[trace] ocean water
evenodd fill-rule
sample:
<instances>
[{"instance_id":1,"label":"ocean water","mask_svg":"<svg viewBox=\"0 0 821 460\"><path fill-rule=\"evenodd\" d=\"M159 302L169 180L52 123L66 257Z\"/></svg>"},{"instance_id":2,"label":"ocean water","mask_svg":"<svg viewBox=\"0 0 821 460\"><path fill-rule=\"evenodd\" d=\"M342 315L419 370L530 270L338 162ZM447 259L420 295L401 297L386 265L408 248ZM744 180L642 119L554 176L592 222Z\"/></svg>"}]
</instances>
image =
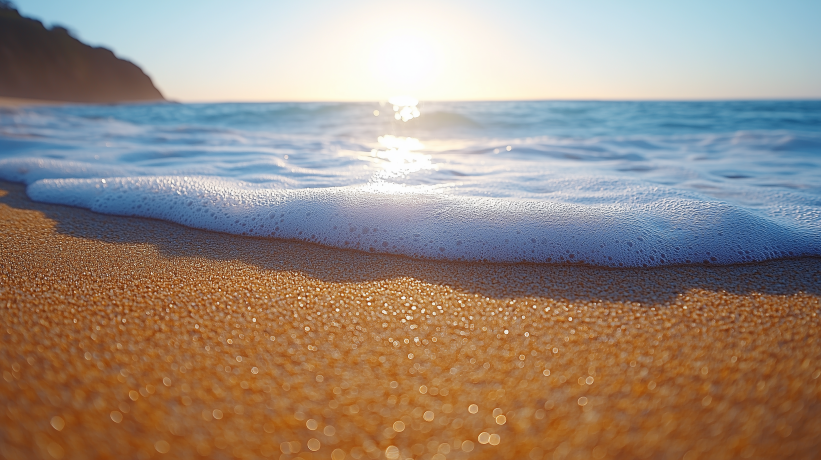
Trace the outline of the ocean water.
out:
<instances>
[{"instance_id":1,"label":"ocean water","mask_svg":"<svg viewBox=\"0 0 821 460\"><path fill-rule=\"evenodd\" d=\"M336 247L430 259L581 264L618 267L738 263L799 256L821 256L821 101L691 102L419 102L405 97L377 103L174 104L41 107L0 110L0 179L23 182L32 200L82 207L101 213L158 218L201 229L268 238L294 239Z\"/></svg>"}]
</instances>

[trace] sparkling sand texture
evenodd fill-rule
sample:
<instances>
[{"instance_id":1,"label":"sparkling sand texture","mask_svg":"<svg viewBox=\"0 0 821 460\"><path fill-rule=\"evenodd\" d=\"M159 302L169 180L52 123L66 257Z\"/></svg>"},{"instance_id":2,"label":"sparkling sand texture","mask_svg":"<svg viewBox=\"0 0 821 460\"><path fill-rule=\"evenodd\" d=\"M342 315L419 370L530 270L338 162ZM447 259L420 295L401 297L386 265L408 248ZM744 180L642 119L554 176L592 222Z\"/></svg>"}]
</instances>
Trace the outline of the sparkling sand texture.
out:
<instances>
[{"instance_id":1,"label":"sparkling sand texture","mask_svg":"<svg viewBox=\"0 0 821 460\"><path fill-rule=\"evenodd\" d=\"M31 202L20 184L0 183L0 404L0 456L8 459L53 458L422 459L815 458L821 450L821 327L821 260L808 258L738 266L616 270L573 266L505 265L431 262L331 249L308 244L216 234L153 220L105 216L78 209Z\"/></svg>"}]
</instances>

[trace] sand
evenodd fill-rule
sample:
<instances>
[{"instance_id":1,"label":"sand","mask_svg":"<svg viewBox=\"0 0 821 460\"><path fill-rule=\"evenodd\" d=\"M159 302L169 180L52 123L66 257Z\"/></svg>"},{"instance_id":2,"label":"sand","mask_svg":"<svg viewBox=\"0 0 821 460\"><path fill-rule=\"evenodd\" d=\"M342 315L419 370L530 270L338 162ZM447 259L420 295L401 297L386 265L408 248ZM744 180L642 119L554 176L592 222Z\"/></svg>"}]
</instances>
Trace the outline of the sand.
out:
<instances>
[{"instance_id":1,"label":"sand","mask_svg":"<svg viewBox=\"0 0 821 460\"><path fill-rule=\"evenodd\" d=\"M0 96L0 108L16 108L28 106L49 105L64 105L69 103L65 102L45 100L33 99L29 99L5 97Z\"/></svg>"},{"instance_id":2,"label":"sand","mask_svg":"<svg viewBox=\"0 0 821 460\"><path fill-rule=\"evenodd\" d=\"M0 182L0 365L4 378L0 381L0 454L8 459L49 458L427 459L492 458L510 459L641 458L815 458L821 450L821 327L821 260L808 258L738 266L616 270L563 266L444 263L337 250L306 244L214 234L154 220L105 216L78 209L30 202L20 185Z\"/></svg>"}]
</instances>

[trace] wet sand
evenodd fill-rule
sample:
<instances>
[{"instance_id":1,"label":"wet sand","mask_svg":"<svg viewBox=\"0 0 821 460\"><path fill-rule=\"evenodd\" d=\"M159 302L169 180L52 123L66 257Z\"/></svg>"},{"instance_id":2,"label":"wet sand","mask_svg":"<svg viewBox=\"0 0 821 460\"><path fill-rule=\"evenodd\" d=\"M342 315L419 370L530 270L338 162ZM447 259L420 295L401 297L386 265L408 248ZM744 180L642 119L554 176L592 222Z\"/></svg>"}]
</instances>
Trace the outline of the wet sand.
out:
<instances>
[{"instance_id":1,"label":"wet sand","mask_svg":"<svg viewBox=\"0 0 821 460\"><path fill-rule=\"evenodd\" d=\"M307 244L215 234L153 220L105 216L78 209L30 202L20 185L0 182L0 401L0 455L8 459L49 458L427 459L492 458L510 459L641 458L815 458L821 450L821 259L808 258L739 266L617 270L562 266L440 263L330 249Z\"/></svg>"}]
</instances>

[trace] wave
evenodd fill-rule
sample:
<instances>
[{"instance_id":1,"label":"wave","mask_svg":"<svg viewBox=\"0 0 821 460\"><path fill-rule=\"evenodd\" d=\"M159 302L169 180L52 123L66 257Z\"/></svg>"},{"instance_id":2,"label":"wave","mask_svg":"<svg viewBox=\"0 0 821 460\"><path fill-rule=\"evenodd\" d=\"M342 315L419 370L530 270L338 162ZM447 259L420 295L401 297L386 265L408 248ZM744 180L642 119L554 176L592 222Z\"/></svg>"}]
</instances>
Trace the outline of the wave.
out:
<instances>
[{"instance_id":1,"label":"wave","mask_svg":"<svg viewBox=\"0 0 821 460\"><path fill-rule=\"evenodd\" d=\"M512 200L445 195L425 188L383 185L305 189L276 189L212 177L167 176L163 177L124 177L104 179L38 179L28 186L27 193L36 201L81 207L107 214L156 218L200 229L250 236L291 239L337 247L431 259L502 262L573 263L615 267L642 267L701 263L726 264L759 261L784 257L821 255L817 211L800 222L764 215L727 203L690 199L655 193L641 204L583 204L530 200Z\"/></svg>"},{"instance_id":2,"label":"wave","mask_svg":"<svg viewBox=\"0 0 821 460\"><path fill-rule=\"evenodd\" d=\"M34 200L84 207L102 213L158 218L197 228L260 237L287 238L338 247L432 259L508 262L573 263L620 267L705 263L725 264L821 254L821 128L798 131L787 127L808 126L821 118L821 103L757 103L434 103L419 104L420 117L398 122L386 105L361 103L259 104L182 104L40 108L0 112L0 178L28 184L28 193Z\"/></svg>"}]
</instances>

